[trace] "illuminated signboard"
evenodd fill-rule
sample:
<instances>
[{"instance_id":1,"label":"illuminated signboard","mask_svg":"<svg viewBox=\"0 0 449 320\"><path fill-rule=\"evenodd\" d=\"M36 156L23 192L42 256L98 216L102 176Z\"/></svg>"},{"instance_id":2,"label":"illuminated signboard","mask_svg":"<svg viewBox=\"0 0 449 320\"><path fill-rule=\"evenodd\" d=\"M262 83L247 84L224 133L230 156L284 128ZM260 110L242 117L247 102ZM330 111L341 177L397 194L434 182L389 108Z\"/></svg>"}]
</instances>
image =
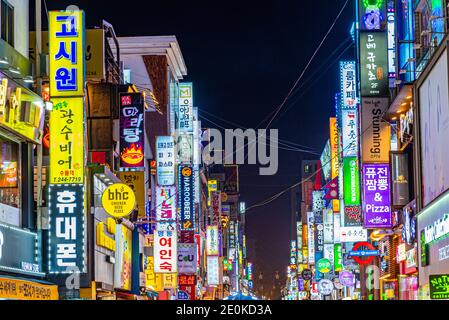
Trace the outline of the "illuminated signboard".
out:
<instances>
[{"instance_id":1,"label":"illuminated signboard","mask_svg":"<svg viewBox=\"0 0 449 320\"><path fill-rule=\"evenodd\" d=\"M253 281L253 264L250 262L248 262L247 265L247 280L251 281L252 279Z\"/></svg>"},{"instance_id":2,"label":"illuminated signboard","mask_svg":"<svg viewBox=\"0 0 449 320\"><path fill-rule=\"evenodd\" d=\"M314 264L315 260L315 240L314 231L315 233L314 224L314 216L313 212L307 212L307 226L308 234L307 232L308 238L308 242L307 240L308 246L308 263L310 264Z\"/></svg>"},{"instance_id":3,"label":"illuminated signboard","mask_svg":"<svg viewBox=\"0 0 449 320\"><path fill-rule=\"evenodd\" d=\"M207 284L210 285L219 285L220 283L220 268L219 257L217 256L207 256Z\"/></svg>"},{"instance_id":4,"label":"illuminated signboard","mask_svg":"<svg viewBox=\"0 0 449 320\"><path fill-rule=\"evenodd\" d=\"M363 98L362 101L361 117L362 119L361 123L362 139L362 163L373 163L381 162L388 163L390 160L390 136L391 132L389 123L381 120L389 105L387 98Z\"/></svg>"},{"instance_id":5,"label":"illuminated signboard","mask_svg":"<svg viewBox=\"0 0 449 320\"><path fill-rule=\"evenodd\" d=\"M170 186L175 184L175 157L174 142L174 138L170 136L156 136L156 149L157 171L157 184L160 186Z\"/></svg>"},{"instance_id":6,"label":"illuminated signboard","mask_svg":"<svg viewBox=\"0 0 449 320\"><path fill-rule=\"evenodd\" d=\"M429 275L430 297L432 299L449 299L449 293L447 289L449 286L449 275L447 274L441 274L437 275Z\"/></svg>"},{"instance_id":7,"label":"illuminated signboard","mask_svg":"<svg viewBox=\"0 0 449 320\"><path fill-rule=\"evenodd\" d=\"M320 160L323 174L324 174L325 181L329 181L331 178L331 155L330 140L327 140L326 144L320 157Z\"/></svg>"},{"instance_id":8,"label":"illuminated signboard","mask_svg":"<svg viewBox=\"0 0 449 320\"><path fill-rule=\"evenodd\" d=\"M388 66L387 45L387 37L385 32L368 32L366 33L360 33L360 56L361 80L360 78L361 86L361 97L367 97L380 96L385 97L389 96Z\"/></svg>"},{"instance_id":9,"label":"illuminated signboard","mask_svg":"<svg viewBox=\"0 0 449 320\"><path fill-rule=\"evenodd\" d=\"M206 254L209 256L219 255L219 241L218 226L214 225L210 225L206 227Z\"/></svg>"},{"instance_id":10,"label":"illuminated signboard","mask_svg":"<svg viewBox=\"0 0 449 320\"><path fill-rule=\"evenodd\" d=\"M120 167L125 168L140 168L144 167L144 101L142 93L120 93Z\"/></svg>"},{"instance_id":11,"label":"illuminated signboard","mask_svg":"<svg viewBox=\"0 0 449 320\"><path fill-rule=\"evenodd\" d=\"M181 132L193 132L193 92L192 83L179 83L179 98L178 121L178 130Z\"/></svg>"},{"instance_id":12,"label":"illuminated signboard","mask_svg":"<svg viewBox=\"0 0 449 320\"><path fill-rule=\"evenodd\" d=\"M128 290L129 291L131 290L132 276L132 231L125 226L121 224L116 224L116 238L117 250L115 255L116 259L114 274L114 287L118 289Z\"/></svg>"},{"instance_id":13,"label":"illuminated signboard","mask_svg":"<svg viewBox=\"0 0 449 320\"><path fill-rule=\"evenodd\" d=\"M84 11L49 11L49 65L50 95L53 97L84 96L85 71L84 46Z\"/></svg>"},{"instance_id":14,"label":"illuminated signboard","mask_svg":"<svg viewBox=\"0 0 449 320\"><path fill-rule=\"evenodd\" d=\"M358 118L357 109L341 109L342 127L342 157L354 157L358 156Z\"/></svg>"},{"instance_id":15,"label":"illuminated signboard","mask_svg":"<svg viewBox=\"0 0 449 320\"><path fill-rule=\"evenodd\" d=\"M127 216L132 212L135 207L136 203L136 198L134 192L128 185L121 183L115 183L106 188L102 195L101 202L104 209L108 214L116 218L121 218Z\"/></svg>"},{"instance_id":16,"label":"illuminated signboard","mask_svg":"<svg viewBox=\"0 0 449 320\"><path fill-rule=\"evenodd\" d=\"M49 259L48 263L49 273L73 273L76 267L81 272L86 272L86 268L84 256L84 188L83 184L67 185L58 185L49 185L49 248L48 246Z\"/></svg>"},{"instance_id":17,"label":"illuminated signboard","mask_svg":"<svg viewBox=\"0 0 449 320\"><path fill-rule=\"evenodd\" d=\"M131 188L134 192L136 199L136 205L137 203L136 209L138 212L138 218L145 218L145 198L147 197L146 193L145 184L145 173L141 171L128 171L126 172L120 172L119 177L122 182Z\"/></svg>"},{"instance_id":18,"label":"illuminated signboard","mask_svg":"<svg viewBox=\"0 0 449 320\"><path fill-rule=\"evenodd\" d=\"M358 0L359 10L359 20L360 18L359 28L362 30L385 30L386 8L386 0Z\"/></svg>"},{"instance_id":19,"label":"illuminated signboard","mask_svg":"<svg viewBox=\"0 0 449 320\"><path fill-rule=\"evenodd\" d=\"M356 66L354 61L340 61L340 74L341 96L341 100L343 109L346 108L355 108L357 104L356 88Z\"/></svg>"},{"instance_id":20,"label":"illuminated signboard","mask_svg":"<svg viewBox=\"0 0 449 320\"><path fill-rule=\"evenodd\" d=\"M339 168L338 157L339 139L337 123L337 119L335 117L331 117L330 120L330 135L331 157L331 178L333 179L338 176Z\"/></svg>"},{"instance_id":21,"label":"illuminated signboard","mask_svg":"<svg viewBox=\"0 0 449 320\"><path fill-rule=\"evenodd\" d=\"M177 137L176 149L177 159L179 163L188 164L193 163L193 134L179 134Z\"/></svg>"},{"instance_id":22,"label":"illuminated signboard","mask_svg":"<svg viewBox=\"0 0 449 320\"><path fill-rule=\"evenodd\" d=\"M344 179L344 199L345 205L352 206L356 205L360 205L360 191L359 170L358 161L356 157L348 157L343 159Z\"/></svg>"},{"instance_id":23,"label":"illuminated signboard","mask_svg":"<svg viewBox=\"0 0 449 320\"><path fill-rule=\"evenodd\" d=\"M344 243L345 242L354 242L367 241L367 230L362 227L340 227L340 242Z\"/></svg>"},{"instance_id":24,"label":"illuminated signboard","mask_svg":"<svg viewBox=\"0 0 449 320\"><path fill-rule=\"evenodd\" d=\"M391 208L390 187L390 170L388 162L387 164L364 164L363 167L364 201L364 226L367 228L391 228L393 225Z\"/></svg>"},{"instance_id":25,"label":"illuminated signboard","mask_svg":"<svg viewBox=\"0 0 449 320\"><path fill-rule=\"evenodd\" d=\"M54 104L50 119L50 142L50 184L84 183L84 107L83 98L56 98L52 100Z\"/></svg>"},{"instance_id":26,"label":"illuminated signboard","mask_svg":"<svg viewBox=\"0 0 449 320\"><path fill-rule=\"evenodd\" d=\"M361 210L360 206L345 206L344 211L344 226L348 227L353 226L362 226L362 217Z\"/></svg>"},{"instance_id":27,"label":"illuminated signboard","mask_svg":"<svg viewBox=\"0 0 449 320\"><path fill-rule=\"evenodd\" d=\"M196 271L196 253L197 247L196 249L196 244L192 243L178 243L178 272L181 273L188 273L186 274L195 273Z\"/></svg>"},{"instance_id":28,"label":"illuminated signboard","mask_svg":"<svg viewBox=\"0 0 449 320\"><path fill-rule=\"evenodd\" d=\"M168 223L176 221L176 187L164 187L156 186L156 213L157 229L161 230L168 225Z\"/></svg>"},{"instance_id":29,"label":"illuminated signboard","mask_svg":"<svg viewBox=\"0 0 449 320\"><path fill-rule=\"evenodd\" d=\"M177 234L176 230L157 230L154 234L154 273L177 273L177 262L178 258L177 249Z\"/></svg>"},{"instance_id":30,"label":"illuminated signboard","mask_svg":"<svg viewBox=\"0 0 449 320\"><path fill-rule=\"evenodd\" d=\"M195 227L194 222L194 188L193 190L194 182L194 175L192 166L184 165L180 165L178 169L178 189L179 187L178 203L180 226L181 230L194 230Z\"/></svg>"},{"instance_id":31,"label":"illuminated signboard","mask_svg":"<svg viewBox=\"0 0 449 320\"><path fill-rule=\"evenodd\" d=\"M217 191L217 180L208 180L208 206L212 205L211 204L211 193L215 191Z\"/></svg>"},{"instance_id":32,"label":"illuminated signboard","mask_svg":"<svg viewBox=\"0 0 449 320\"><path fill-rule=\"evenodd\" d=\"M387 34L388 56L388 74L389 78L395 79L396 75L396 31L395 14L394 1L388 1L387 16ZM390 87L392 86L390 83ZM407 1L402 1L405 2Z\"/></svg>"}]
</instances>

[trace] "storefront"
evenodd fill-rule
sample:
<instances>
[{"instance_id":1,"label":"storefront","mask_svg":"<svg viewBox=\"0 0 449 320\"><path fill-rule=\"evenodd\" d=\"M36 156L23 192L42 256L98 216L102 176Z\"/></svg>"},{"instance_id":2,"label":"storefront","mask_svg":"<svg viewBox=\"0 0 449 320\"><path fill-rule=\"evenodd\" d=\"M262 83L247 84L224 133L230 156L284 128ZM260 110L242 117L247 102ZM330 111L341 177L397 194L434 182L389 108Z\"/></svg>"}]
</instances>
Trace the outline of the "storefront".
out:
<instances>
[{"instance_id":1,"label":"storefront","mask_svg":"<svg viewBox=\"0 0 449 320\"><path fill-rule=\"evenodd\" d=\"M0 72L0 299L42 299L49 300L58 298L57 287L47 283L43 285L42 280L45 276L42 265L42 250L37 232L29 231L37 229L37 220L33 200L35 193L33 186L34 151L36 145L41 144L44 119L44 105L41 97L37 95L24 86L8 77L5 73Z\"/></svg>"},{"instance_id":2,"label":"storefront","mask_svg":"<svg viewBox=\"0 0 449 320\"><path fill-rule=\"evenodd\" d=\"M420 295L424 297L429 296L429 287L430 277L436 275L444 275L449 273L449 195L449 191L441 196L437 201L433 203L425 209L417 216L418 234L419 279L419 286L421 291Z\"/></svg>"}]
</instances>

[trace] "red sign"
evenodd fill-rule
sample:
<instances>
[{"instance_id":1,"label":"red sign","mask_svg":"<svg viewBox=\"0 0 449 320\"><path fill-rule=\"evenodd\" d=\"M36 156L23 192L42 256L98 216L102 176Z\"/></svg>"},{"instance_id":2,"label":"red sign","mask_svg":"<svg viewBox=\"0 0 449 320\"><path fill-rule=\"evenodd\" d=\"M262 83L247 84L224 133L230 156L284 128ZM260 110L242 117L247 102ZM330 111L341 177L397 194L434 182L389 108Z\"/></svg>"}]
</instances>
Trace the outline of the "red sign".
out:
<instances>
[{"instance_id":1,"label":"red sign","mask_svg":"<svg viewBox=\"0 0 449 320\"><path fill-rule=\"evenodd\" d=\"M192 275L180 274L178 277L178 282L179 286L195 286L196 284L196 275Z\"/></svg>"},{"instance_id":2,"label":"red sign","mask_svg":"<svg viewBox=\"0 0 449 320\"><path fill-rule=\"evenodd\" d=\"M180 291L184 291L189 297L189 300L196 300L195 287L195 285L180 285L179 288Z\"/></svg>"},{"instance_id":3,"label":"red sign","mask_svg":"<svg viewBox=\"0 0 449 320\"><path fill-rule=\"evenodd\" d=\"M361 249L364 250L376 250L374 246L371 243L367 242L359 242L355 244L352 250L353 251L357 251ZM361 265L366 265L371 264L375 257L371 255L371 256L362 257L354 256L353 257L354 261Z\"/></svg>"},{"instance_id":4,"label":"red sign","mask_svg":"<svg viewBox=\"0 0 449 320\"><path fill-rule=\"evenodd\" d=\"M181 243L195 243L195 235L193 230L181 230Z\"/></svg>"}]
</instances>

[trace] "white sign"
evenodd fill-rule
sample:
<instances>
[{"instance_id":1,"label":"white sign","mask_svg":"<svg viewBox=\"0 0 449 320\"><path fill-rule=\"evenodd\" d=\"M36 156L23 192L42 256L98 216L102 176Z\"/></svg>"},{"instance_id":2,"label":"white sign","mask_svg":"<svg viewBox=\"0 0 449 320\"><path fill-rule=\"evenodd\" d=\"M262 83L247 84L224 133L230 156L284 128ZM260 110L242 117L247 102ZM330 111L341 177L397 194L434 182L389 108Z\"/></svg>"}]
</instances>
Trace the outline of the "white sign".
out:
<instances>
[{"instance_id":1,"label":"white sign","mask_svg":"<svg viewBox=\"0 0 449 320\"><path fill-rule=\"evenodd\" d=\"M347 157L358 156L358 120L357 109L341 109L342 117L342 141L343 147L342 151L343 157Z\"/></svg>"},{"instance_id":2,"label":"white sign","mask_svg":"<svg viewBox=\"0 0 449 320\"><path fill-rule=\"evenodd\" d=\"M352 108L356 107L357 102L356 91L356 71L355 73L356 67L354 61L340 61L340 71L341 91L341 95L343 106L343 108Z\"/></svg>"},{"instance_id":3,"label":"white sign","mask_svg":"<svg viewBox=\"0 0 449 320\"><path fill-rule=\"evenodd\" d=\"M179 83L179 97L178 120L178 130L182 132L193 132L193 96L192 83Z\"/></svg>"},{"instance_id":4,"label":"white sign","mask_svg":"<svg viewBox=\"0 0 449 320\"><path fill-rule=\"evenodd\" d=\"M219 285L220 283L220 279L219 275L220 275L219 261L219 257L217 256L207 256L207 281L208 285Z\"/></svg>"},{"instance_id":5,"label":"white sign","mask_svg":"<svg viewBox=\"0 0 449 320\"><path fill-rule=\"evenodd\" d=\"M176 149L176 151L178 163L183 164L189 164L193 163L193 135L191 134L179 134L177 138Z\"/></svg>"},{"instance_id":6,"label":"white sign","mask_svg":"<svg viewBox=\"0 0 449 320\"><path fill-rule=\"evenodd\" d=\"M211 256L216 255L218 256L219 252L219 237L218 226L214 225L215 226L207 226L206 229L206 254Z\"/></svg>"},{"instance_id":7,"label":"white sign","mask_svg":"<svg viewBox=\"0 0 449 320\"><path fill-rule=\"evenodd\" d=\"M154 273L177 273L177 262L178 258L177 251L177 235L176 230L174 231L169 230L163 231L158 230L154 232Z\"/></svg>"},{"instance_id":8,"label":"white sign","mask_svg":"<svg viewBox=\"0 0 449 320\"><path fill-rule=\"evenodd\" d=\"M439 249L438 250L439 261L440 261L444 260L449 259L449 245L446 246ZM413 249L407 252L407 265L409 261L409 256L410 254L411 257L412 253L409 254L409 252L413 250L415 249ZM416 266L416 262L415 260L415 264ZM414 252L413 253L414 255Z\"/></svg>"},{"instance_id":9,"label":"white sign","mask_svg":"<svg viewBox=\"0 0 449 320\"><path fill-rule=\"evenodd\" d=\"M340 242L360 242L367 241L368 236L367 235L367 230L362 227L340 227Z\"/></svg>"},{"instance_id":10,"label":"white sign","mask_svg":"<svg viewBox=\"0 0 449 320\"><path fill-rule=\"evenodd\" d=\"M156 139L156 151L157 173L157 184L160 186L170 186L175 184L175 151L174 138L171 136L157 136Z\"/></svg>"},{"instance_id":11,"label":"white sign","mask_svg":"<svg viewBox=\"0 0 449 320\"><path fill-rule=\"evenodd\" d=\"M334 243L340 243L340 231L341 219L341 215L336 213L335 215L334 213ZM342 206L341 209L342 211ZM344 208L343 211L344 213Z\"/></svg>"},{"instance_id":12,"label":"white sign","mask_svg":"<svg viewBox=\"0 0 449 320\"><path fill-rule=\"evenodd\" d=\"M165 230L169 229L170 222L173 224L176 220L176 187L164 187L156 186L155 190L156 194L156 202L155 206L156 214L156 230Z\"/></svg>"},{"instance_id":13,"label":"white sign","mask_svg":"<svg viewBox=\"0 0 449 320\"><path fill-rule=\"evenodd\" d=\"M196 272L196 254L197 248L196 244L184 243L178 243L178 267L179 273L186 274L192 274Z\"/></svg>"},{"instance_id":14,"label":"white sign","mask_svg":"<svg viewBox=\"0 0 449 320\"><path fill-rule=\"evenodd\" d=\"M327 279L323 279L318 282L318 290L320 294L325 295L330 295L332 292L334 288L333 282L331 280Z\"/></svg>"},{"instance_id":15,"label":"white sign","mask_svg":"<svg viewBox=\"0 0 449 320\"><path fill-rule=\"evenodd\" d=\"M398 245L397 250L397 261L398 263L406 260L407 259L406 252L406 247L405 243L401 243L403 244Z\"/></svg>"},{"instance_id":16,"label":"white sign","mask_svg":"<svg viewBox=\"0 0 449 320\"><path fill-rule=\"evenodd\" d=\"M334 218L332 209L324 209L323 212L324 232L323 230L324 236L324 243L327 244L333 244L334 242Z\"/></svg>"},{"instance_id":17,"label":"white sign","mask_svg":"<svg viewBox=\"0 0 449 320\"><path fill-rule=\"evenodd\" d=\"M437 220L431 225L425 227L425 243L427 244L433 241L437 240L441 238L449 233L449 214L443 214L445 215L441 218Z\"/></svg>"},{"instance_id":18,"label":"white sign","mask_svg":"<svg viewBox=\"0 0 449 320\"><path fill-rule=\"evenodd\" d=\"M308 238L308 256L309 264L314 264L315 260L315 252L314 231L314 216L313 212L308 212L307 214L307 218Z\"/></svg>"}]
</instances>

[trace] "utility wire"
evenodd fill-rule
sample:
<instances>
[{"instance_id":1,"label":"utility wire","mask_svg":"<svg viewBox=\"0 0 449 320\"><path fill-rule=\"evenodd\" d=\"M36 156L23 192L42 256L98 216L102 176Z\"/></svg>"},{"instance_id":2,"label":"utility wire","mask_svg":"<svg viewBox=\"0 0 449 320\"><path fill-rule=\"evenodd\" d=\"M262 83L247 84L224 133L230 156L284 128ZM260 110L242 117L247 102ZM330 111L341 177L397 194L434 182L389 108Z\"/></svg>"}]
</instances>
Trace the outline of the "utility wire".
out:
<instances>
[{"instance_id":1,"label":"utility wire","mask_svg":"<svg viewBox=\"0 0 449 320\"><path fill-rule=\"evenodd\" d=\"M321 47L334 27L336 23L346 7L349 1L350 0L346 0L343 6L335 19L325 35L311 57L306 66L303 70L299 77L297 79L287 95L279 106L269 122L268 123L266 127L267 128L269 127L279 112L285 104L302 78L315 57Z\"/></svg>"}]
</instances>

